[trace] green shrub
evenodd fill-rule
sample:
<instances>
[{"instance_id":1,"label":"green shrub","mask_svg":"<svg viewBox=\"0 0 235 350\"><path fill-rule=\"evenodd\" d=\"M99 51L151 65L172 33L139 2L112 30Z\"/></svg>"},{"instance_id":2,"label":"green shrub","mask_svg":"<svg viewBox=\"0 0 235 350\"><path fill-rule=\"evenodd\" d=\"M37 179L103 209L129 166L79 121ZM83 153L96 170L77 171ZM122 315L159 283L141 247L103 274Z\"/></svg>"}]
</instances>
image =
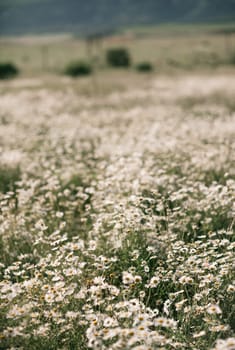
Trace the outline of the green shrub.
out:
<instances>
[{"instance_id":1,"label":"green shrub","mask_svg":"<svg viewBox=\"0 0 235 350\"><path fill-rule=\"evenodd\" d=\"M139 72L144 72L142 73L148 72L152 72L154 70L153 65L149 62L142 62L136 65L136 70Z\"/></svg>"},{"instance_id":2,"label":"green shrub","mask_svg":"<svg viewBox=\"0 0 235 350\"><path fill-rule=\"evenodd\" d=\"M234 65L235 65L235 50L234 52L230 54L229 60L229 64Z\"/></svg>"},{"instance_id":3,"label":"green shrub","mask_svg":"<svg viewBox=\"0 0 235 350\"><path fill-rule=\"evenodd\" d=\"M13 64L8 62L4 63L0 63L0 79L6 79L13 78L18 75L19 71L17 67Z\"/></svg>"},{"instance_id":4,"label":"green shrub","mask_svg":"<svg viewBox=\"0 0 235 350\"><path fill-rule=\"evenodd\" d=\"M65 69L64 73L69 76L73 77L86 76L91 74L92 72L92 67L88 63L81 61L77 61L79 62L71 62Z\"/></svg>"},{"instance_id":5,"label":"green shrub","mask_svg":"<svg viewBox=\"0 0 235 350\"><path fill-rule=\"evenodd\" d=\"M113 49L109 49L106 54L106 58L107 64L113 67L129 67L131 64L131 59L128 50L124 48L115 48Z\"/></svg>"}]
</instances>

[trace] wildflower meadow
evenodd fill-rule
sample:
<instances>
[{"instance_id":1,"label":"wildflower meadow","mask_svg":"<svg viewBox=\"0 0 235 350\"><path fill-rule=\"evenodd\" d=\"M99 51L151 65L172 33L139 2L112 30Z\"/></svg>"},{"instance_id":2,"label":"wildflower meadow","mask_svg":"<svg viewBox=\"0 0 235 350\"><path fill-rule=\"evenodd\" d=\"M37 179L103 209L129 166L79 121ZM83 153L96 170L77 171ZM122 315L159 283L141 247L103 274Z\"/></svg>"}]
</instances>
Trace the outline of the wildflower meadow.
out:
<instances>
[{"instance_id":1,"label":"wildflower meadow","mask_svg":"<svg viewBox=\"0 0 235 350\"><path fill-rule=\"evenodd\" d=\"M115 90L109 87L92 91L85 84L62 77L51 83L40 78L14 80L0 85L0 274L0 349L37 350L229 350L235 350L234 216L235 170L235 82L231 74L224 72L214 76L208 74L142 77L136 82L121 83Z\"/></svg>"}]
</instances>

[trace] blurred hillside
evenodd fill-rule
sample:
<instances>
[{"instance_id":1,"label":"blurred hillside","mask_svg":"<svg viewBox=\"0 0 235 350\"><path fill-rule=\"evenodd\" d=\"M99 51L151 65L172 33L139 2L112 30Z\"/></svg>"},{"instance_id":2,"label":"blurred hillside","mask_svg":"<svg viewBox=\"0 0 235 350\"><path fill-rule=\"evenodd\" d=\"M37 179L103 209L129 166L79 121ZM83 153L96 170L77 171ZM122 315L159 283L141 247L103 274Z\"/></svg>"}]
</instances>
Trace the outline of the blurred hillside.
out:
<instances>
[{"instance_id":1,"label":"blurred hillside","mask_svg":"<svg viewBox=\"0 0 235 350\"><path fill-rule=\"evenodd\" d=\"M190 22L194 23L201 22L223 22L235 20L235 0L132 0L32 0L0 0L0 35L53 32L73 32L79 34L90 34L96 32L107 31L125 26L149 24L156 24L170 22Z\"/></svg>"}]
</instances>

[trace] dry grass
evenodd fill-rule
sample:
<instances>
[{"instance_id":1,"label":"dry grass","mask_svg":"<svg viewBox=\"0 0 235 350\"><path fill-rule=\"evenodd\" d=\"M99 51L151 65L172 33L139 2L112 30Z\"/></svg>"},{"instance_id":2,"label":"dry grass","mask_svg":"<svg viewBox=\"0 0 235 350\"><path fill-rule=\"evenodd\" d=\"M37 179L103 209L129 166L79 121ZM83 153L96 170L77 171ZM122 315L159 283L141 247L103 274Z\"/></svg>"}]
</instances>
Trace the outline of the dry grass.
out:
<instances>
[{"instance_id":1,"label":"dry grass","mask_svg":"<svg viewBox=\"0 0 235 350\"><path fill-rule=\"evenodd\" d=\"M233 31L227 36L225 28L218 26L194 26L168 27L161 26L147 29L136 29L131 31L127 31L120 35L107 38L102 40L99 47L93 47L92 54L97 66L101 67L105 67L105 52L107 48L124 46L129 49L133 59L134 64L143 61L149 61L155 65L157 72L171 72L177 70L189 70L211 68L216 68L230 64L235 51L235 35ZM88 54L88 49L86 44L83 40L67 35L60 35L56 36L45 36L13 38L2 38L0 41L0 61L8 61L13 59L15 64L19 65L24 73L31 74L36 72L40 74L44 71L57 73L61 72L70 61L91 58Z\"/></svg>"}]
</instances>

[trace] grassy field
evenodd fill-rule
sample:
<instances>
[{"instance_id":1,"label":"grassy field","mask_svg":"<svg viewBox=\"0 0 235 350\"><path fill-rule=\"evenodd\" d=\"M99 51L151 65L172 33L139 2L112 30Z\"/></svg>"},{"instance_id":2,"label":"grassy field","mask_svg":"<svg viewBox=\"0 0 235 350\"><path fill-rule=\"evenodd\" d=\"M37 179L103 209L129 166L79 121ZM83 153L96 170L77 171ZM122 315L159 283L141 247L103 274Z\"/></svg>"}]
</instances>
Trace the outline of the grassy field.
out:
<instances>
[{"instance_id":1,"label":"grassy field","mask_svg":"<svg viewBox=\"0 0 235 350\"><path fill-rule=\"evenodd\" d=\"M41 71L40 49L33 40L25 46L15 43L10 44L4 52L6 59L14 58L22 68L22 75L16 79L0 82L0 338L0 349L19 350L158 350L235 350L234 215L235 170L234 164L235 144L235 89L234 70L232 66L181 68L163 68L150 74L139 74L134 71L103 69L86 78L75 79L53 74L73 56L72 51L63 49L64 58L59 58L52 72ZM136 60L140 59L140 46L150 48L152 39L136 38ZM75 39L64 38L63 48L73 46L76 52L78 43ZM223 38L212 35L209 40L223 47ZM185 45L188 39L180 37L174 47L176 53L180 43ZM30 57L28 64L20 61L23 53ZM52 37L49 51L53 52L57 44ZM11 50L18 53L14 56L10 55Z\"/></svg>"},{"instance_id":2,"label":"grassy field","mask_svg":"<svg viewBox=\"0 0 235 350\"><path fill-rule=\"evenodd\" d=\"M234 64L235 58L235 26L231 24L229 25L191 25L181 25L140 28L135 28L124 30L119 34L104 38L98 44L93 46L91 55L89 54L86 42L84 40L68 35L56 35L36 37L32 36L17 38L0 38L0 62L5 61L14 61L24 73L29 74L47 72L58 73L62 71L66 65L72 60L84 59L93 61L98 66L105 69L105 53L108 48L123 46L129 49L134 64L143 61L148 61L152 62L158 72L170 72L173 70L187 70L213 68Z\"/></svg>"}]
</instances>

